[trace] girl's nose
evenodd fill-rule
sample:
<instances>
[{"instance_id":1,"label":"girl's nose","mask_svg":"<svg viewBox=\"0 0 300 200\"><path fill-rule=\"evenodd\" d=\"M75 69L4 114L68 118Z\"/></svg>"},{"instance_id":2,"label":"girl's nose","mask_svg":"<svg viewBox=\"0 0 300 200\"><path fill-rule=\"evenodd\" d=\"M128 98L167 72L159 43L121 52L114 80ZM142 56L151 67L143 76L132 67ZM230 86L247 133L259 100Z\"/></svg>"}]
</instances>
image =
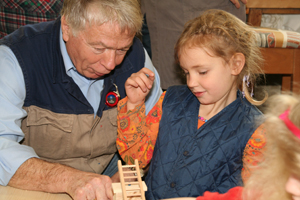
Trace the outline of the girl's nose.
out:
<instances>
[{"instance_id":1,"label":"girl's nose","mask_svg":"<svg viewBox=\"0 0 300 200\"><path fill-rule=\"evenodd\" d=\"M187 77L187 83L188 87L193 87L197 86L197 80L195 79L196 78L190 75L191 76Z\"/></svg>"}]
</instances>

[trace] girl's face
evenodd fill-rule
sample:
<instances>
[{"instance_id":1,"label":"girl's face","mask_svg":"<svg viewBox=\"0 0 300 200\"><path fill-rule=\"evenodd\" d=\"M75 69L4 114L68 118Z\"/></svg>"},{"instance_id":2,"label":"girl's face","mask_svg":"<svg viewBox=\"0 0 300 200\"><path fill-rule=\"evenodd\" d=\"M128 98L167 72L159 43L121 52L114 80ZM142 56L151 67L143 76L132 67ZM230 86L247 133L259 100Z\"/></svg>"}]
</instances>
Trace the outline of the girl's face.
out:
<instances>
[{"instance_id":1,"label":"girl's face","mask_svg":"<svg viewBox=\"0 0 300 200\"><path fill-rule=\"evenodd\" d=\"M236 77L232 71L230 62L226 63L224 59L220 57L212 56L213 55L208 49L202 48L186 48L182 53L179 59L181 66L185 73L187 78L187 84L190 89L193 93L198 99L202 105L212 105L214 106L225 105L224 107L229 104L236 99L236 94L237 88L235 84Z\"/></svg>"},{"instance_id":2,"label":"girl's face","mask_svg":"<svg viewBox=\"0 0 300 200\"><path fill-rule=\"evenodd\" d=\"M288 180L285 187L286 187L286 191L292 195L292 199L295 200L300 200L300 180L294 176L292 175L291 175Z\"/></svg>"}]
</instances>

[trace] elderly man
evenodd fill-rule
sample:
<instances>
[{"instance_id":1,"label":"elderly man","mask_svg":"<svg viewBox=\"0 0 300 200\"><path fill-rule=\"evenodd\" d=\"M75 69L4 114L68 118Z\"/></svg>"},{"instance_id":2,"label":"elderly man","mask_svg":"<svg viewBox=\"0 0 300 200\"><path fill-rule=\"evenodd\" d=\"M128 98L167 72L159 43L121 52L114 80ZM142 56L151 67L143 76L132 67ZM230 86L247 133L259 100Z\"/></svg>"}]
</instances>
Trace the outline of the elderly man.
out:
<instances>
[{"instance_id":1,"label":"elderly man","mask_svg":"<svg viewBox=\"0 0 300 200\"><path fill-rule=\"evenodd\" d=\"M117 164L118 156L115 142L117 135L117 112L116 105L118 100L126 96L124 86L126 79L133 73L146 73L149 78L145 79L143 91L152 90L147 97L146 112L149 112L161 94L159 77L149 58L140 42L135 36L140 30L142 23L142 17L138 1L134 0L91 0L87 1L77 0L65 0L62 10L61 17L54 21L25 26L0 40L0 139L0 184L28 190L37 190L55 193L66 192L74 199L112 199L111 182L118 179L117 172Z\"/></svg>"}]
</instances>

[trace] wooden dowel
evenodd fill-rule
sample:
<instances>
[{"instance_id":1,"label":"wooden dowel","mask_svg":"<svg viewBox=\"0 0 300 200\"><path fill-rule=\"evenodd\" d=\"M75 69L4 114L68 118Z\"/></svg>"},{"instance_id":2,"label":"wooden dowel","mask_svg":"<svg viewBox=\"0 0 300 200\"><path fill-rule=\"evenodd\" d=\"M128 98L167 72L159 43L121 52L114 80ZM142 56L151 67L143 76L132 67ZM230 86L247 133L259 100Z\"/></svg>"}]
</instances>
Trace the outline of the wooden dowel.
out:
<instances>
[{"instance_id":1,"label":"wooden dowel","mask_svg":"<svg viewBox=\"0 0 300 200\"><path fill-rule=\"evenodd\" d=\"M137 171L137 176L140 187L141 194L142 200L145 200L145 198L142 182L139 168L138 161L139 160L135 159L135 163Z\"/></svg>"},{"instance_id":2,"label":"wooden dowel","mask_svg":"<svg viewBox=\"0 0 300 200\"><path fill-rule=\"evenodd\" d=\"M123 200L127 200L126 191L124 180L124 176L123 173L121 160L118 160L118 166L120 178L121 183L122 191Z\"/></svg>"}]
</instances>

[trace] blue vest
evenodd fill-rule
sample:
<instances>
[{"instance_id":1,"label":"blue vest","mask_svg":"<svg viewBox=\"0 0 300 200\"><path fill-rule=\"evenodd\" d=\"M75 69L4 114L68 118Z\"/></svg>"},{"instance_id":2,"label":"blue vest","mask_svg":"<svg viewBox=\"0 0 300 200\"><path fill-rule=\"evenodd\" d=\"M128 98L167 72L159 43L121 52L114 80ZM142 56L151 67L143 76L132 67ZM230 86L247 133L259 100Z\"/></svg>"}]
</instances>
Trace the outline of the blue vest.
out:
<instances>
[{"instance_id":1,"label":"blue vest","mask_svg":"<svg viewBox=\"0 0 300 200\"><path fill-rule=\"evenodd\" d=\"M23 72L26 86L26 97L24 105L26 107L33 105L50 110L56 113L75 114L93 114L93 109L71 77L66 74L63 60L60 49L59 40L59 34L61 23L60 18L55 21L40 23L32 25L27 25L0 40L0 44L8 46L13 52L18 60ZM126 96L124 84L129 76L144 67L145 57L143 47L138 38L134 38L133 44L121 64L116 67L114 71L104 77L104 89L101 95L101 102L97 114L100 118L103 110L110 109L105 103L104 99L109 91L115 91L114 82L118 87L121 98Z\"/></svg>"},{"instance_id":2,"label":"blue vest","mask_svg":"<svg viewBox=\"0 0 300 200\"><path fill-rule=\"evenodd\" d=\"M59 18L56 21L41 23L22 27L13 33L3 38L0 43L9 47L13 52L16 57L23 72L26 90L26 95L23 108L27 113L27 117L22 119L21 128L25 136L21 143L32 147L40 158L52 162L56 162L76 168L80 170L101 174L117 151L116 145L117 131L117 108L108 107L105 103L105 99L108 92L117 90L113 84L117 84L121 99L126 96L124 85L128 77L137 72L144 67L145 61L145 56L143 47L139 39L134 38L133 44L127 53L122 63L115 68L111 73L104 76L104 83L102 93L93 95L101 95L101 99L96 117L95 118L93 108L89 103L74 80L67 75L61 53L59 39L61 22Z\"/></svg>"},{"instance_id":3,"label":"blue vest","mask_svg":"<svg viewBox=\"0 0 300 200\"><path fill-rule=\"evenodd\" d=\"M261 122L262 113L258 109L243 98L240 91L237 94L237 99L204 124L198 130L198 114L200 104L198 100L190 91L187 86L173 86L168 89L165 96L162 107L163 113L160 123L158 136L148 174L145 179L148 189L146 196L147 200L171 198L176 197L196 197L201 195L206 191L224 193L233 187L242 184L241 175L243 164L242 158L244 149L248 141Z\"/></svg>"}]
</instances>

